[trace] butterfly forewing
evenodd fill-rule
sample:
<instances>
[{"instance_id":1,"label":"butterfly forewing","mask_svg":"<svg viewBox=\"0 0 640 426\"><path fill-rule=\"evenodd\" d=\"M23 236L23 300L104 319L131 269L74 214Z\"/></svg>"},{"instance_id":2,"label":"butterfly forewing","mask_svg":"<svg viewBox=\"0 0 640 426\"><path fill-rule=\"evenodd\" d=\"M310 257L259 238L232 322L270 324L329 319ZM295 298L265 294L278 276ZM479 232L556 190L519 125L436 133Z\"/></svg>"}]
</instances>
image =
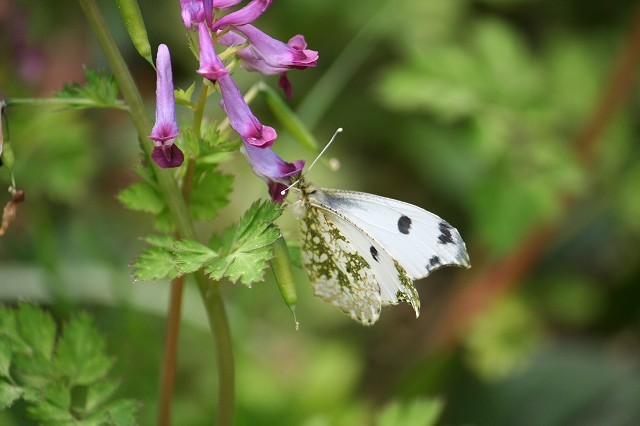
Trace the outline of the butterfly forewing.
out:
<instances>
[{"instance_id":1,"label":"butterfly forewing","mask_svg":"<svg viewBox=\"0 0 640 426\"><path fill-rule=\"evenodd\" d=\"M424 278L434 270L446 265L454 265L469 267L469 260L465 245L458 231L438 216L416 206L389 198L359 192L325 189L317 191L314 195L315 202L338 212L347 220L351 222L376 241L404 268L412 279Z\"/></svg>"}]
</instances>

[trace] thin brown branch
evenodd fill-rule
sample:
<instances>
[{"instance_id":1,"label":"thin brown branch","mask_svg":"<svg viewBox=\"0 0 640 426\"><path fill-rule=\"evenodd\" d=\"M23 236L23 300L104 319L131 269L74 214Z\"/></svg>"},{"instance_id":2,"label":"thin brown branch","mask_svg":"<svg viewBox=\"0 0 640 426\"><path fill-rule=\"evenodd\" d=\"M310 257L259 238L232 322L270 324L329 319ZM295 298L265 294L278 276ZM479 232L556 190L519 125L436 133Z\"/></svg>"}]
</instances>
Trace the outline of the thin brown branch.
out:
<instances>
[{"instance_id":1,"label":"thin brown branch","mask_svg":"<svg viewBox=\"0 0 640 426\"><path fill-rule=\"evenodd\" d=\"M429 349L449 347L459 341L474 319L502 295L517 285L535 265L538 259L557 233L559 228L560 221L553 225L545 224L536 229L508 256L485 267L470 281L457 286L448 304L444 309L442 318L427 341ZM617 110L627 99L634 84L640 60L640 6L638 6L633 15L629 32L624 41L617 60L601 98L583 129L576 137L575 148L577 156L586 170L593 159L596 146L607 126L612 120ZM565 217L568 217L577 200L568 198L564 200Z\"/></svg>"},{"instance_id":2,"label":"thin brown branch","mask_svg":"<svg viewBox=\"0 0 640 426\"><path fill-rule=\"evenodd\" d=\"M162 365L160 391L158 418L158 426L169 426L171 423L171 403L174 387L176 371L178 341L180 322L183 290L184 284L184 276L171 280L171 288L164 350L164 357Z\"/></svg>"}]
</instances>

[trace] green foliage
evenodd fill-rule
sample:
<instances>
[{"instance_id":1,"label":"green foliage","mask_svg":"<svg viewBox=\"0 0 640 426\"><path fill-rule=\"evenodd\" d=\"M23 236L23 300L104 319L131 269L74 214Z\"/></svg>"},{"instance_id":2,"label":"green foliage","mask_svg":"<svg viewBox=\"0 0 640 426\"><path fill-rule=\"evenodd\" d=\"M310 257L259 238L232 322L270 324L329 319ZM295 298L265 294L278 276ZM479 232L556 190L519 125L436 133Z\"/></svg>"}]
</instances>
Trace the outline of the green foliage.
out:
<instances>
[{"instance_id":1,"label":"green foliage","mask_svg":"<svg viewBox=\"0 0 640 426\"><path fill-rule=\"evenodd\" d=\"M89 193L92 180L98 169L96 165L97 151L94 138L90 137L90 127L79 119L80 113L76 111L57 111L41 114L28 114L23 110L16 109L11 116L11 133L16 160L14 172L21 187L28 188L27 197L33 201L43 198L66 204L79 205ZM46 128L46 133L40 130Z\"/></svg>"},{"instance_id":2,"label":"green foliage","mask_svg":"<svg viewBox=\"0 0 640 426\"><path fill-rule=\"evenodd\" d=\"M533 358L540 342L540 326L531 310L519 299L515 297L506 297L496 303L475 322L466 339L467 358L473 369L480 375L489 380L494 380L508 376L514 372L523 370Z\"/></svg>"},{"instance_id":3,"label":"green foliage","mask_svg":"<svg viewBox=\"0 0 640 426\"><path fill-rule=\"evenodd\" d=\"M117 98L119 90L114 76L106 72L100 72L85 68L86 84L83 86L77 83L65 84L62 90L56 93L57 98L69 100L70 105L75 108L122 108L122 105Z\"/></svg>"},{"instance_id":4,"label":"green foliage","mask_svg":"<svg viewBox=\"0 0 640 426\"><path fill-rule=\"evenodd\" d=\"M405 403L393 402L386 405L383 410L379 413L376 424L378 426L431 426L435 425L443 409L443 402L438 399L417 399Z\"/></svg>"},{"instance_id":5,"label":"green foliage","mask_svg":"<svg viewBox=\"0 0 640 426\"><path fill-rule=\"evenodd\" d=\"M177 104L188 108L192 110L196 110L196 104L191 100L193 93L195 89L195 82L193 82L186 90L182 89L178 89L174 90L174 98Z\"/></svg>"},{"instance_id":6,"label":"green foliage","mask_svg":"<svg viewBox=\"0 0 640 426\"><path fill-rule=\"evenodd\" d=\"M221 240L214 247L220 252L220 256L212 262L205 268L205 272L213 279L218 280L226 276L230 281L235 282L239 280L246 285L262 280L265 264L273 255L271 246L280 235L280 230L272 222L282 214L281 206L268 202L262 202L256 201L252 205L242 218L237 226L227 228L223 234Z\"/></svg>"},{"instance_id":7,"label":"green foliage","mask_svg":"<svg viewBox=\"0 0 640 426\"><path fill-rule=\"evenodd\" d=\"M537 62L522 35L504 21L493 19L479 19L470 26L464 42L443 39L424 51L411 51L405 63L390 68L380 84L378 93L385 104L398 111L430 115L433 122L416 121L410 130L425 144L421 150L408 145L402 147L408 159L416 164L427 180L447 182L446 189L458 195L463 204L470 207L471 220L484 245L494 254L505 253L538 224L559 216L564 196L578 193L585 184L567 135L575 129L576 120L570 121L567 117L577 118L583 115L594 98L593 83L598 64L586 47L571 40L553 44L546 50L542 60Z\"/></svg>"},{"instance_id":8,"label":"green foliage","mask_svg":"<svg viewBox=\"0 0 640 426\"><path fill-rule=\"evenodd\" d=\"M220 209L226 206L229 202L228 197L232 189L233 177L211 170L210 164L205 167L198 168L195 173L192 190L188 207L191 218L197 220L205 220L214 218ZM167 206L161 194L153 173L150 168L137 167L136 172L143 180L133 184L119 193L118 200L131 210L154 214L156 228L161 231L170 232L175 228Z\"/></svg>"},{"instance_id":9,"label":"green foliage","mask_svg":"<svg viewBox=\"0 0 640 426\"><path fill-rule=\"evenodd\" d=\"M105 352L105 342L88 315L82 313L69 318L58 337L54 320L49 314L33 305L24 303L16 309L0 306L0 409L10 408L19 398L25 401L28 418L41 423L66 425L70 424L85 425L134 425L137 404L129 400L111 400L118 384L106 377L114 361ZM76 394L85 394L85 398L74 398Z\"/></svg>"},{"instance_id":10,"label":"green foliage","mask_svg":"<svg viewBox=\"0 0 640 426\"><path fill-rule=\"evenodd\" d=\"M213 279L218 280L226 278L233 282L239 281L246 285L262 280L266 262L272 258L272 245L280 235L280 230L272 222L282 214L281 206L269 202L257 201L247 211L238 225L227 227L220 240L213 238L212 249L195 241L185 240L176 241L168 237L152 237L145 239L152 247L146 250L133 262L134 270L133 274L136 280L160 279L166 277L172 278L179 275L196 272L201 269Z\"/></svg>"}]
</instances>

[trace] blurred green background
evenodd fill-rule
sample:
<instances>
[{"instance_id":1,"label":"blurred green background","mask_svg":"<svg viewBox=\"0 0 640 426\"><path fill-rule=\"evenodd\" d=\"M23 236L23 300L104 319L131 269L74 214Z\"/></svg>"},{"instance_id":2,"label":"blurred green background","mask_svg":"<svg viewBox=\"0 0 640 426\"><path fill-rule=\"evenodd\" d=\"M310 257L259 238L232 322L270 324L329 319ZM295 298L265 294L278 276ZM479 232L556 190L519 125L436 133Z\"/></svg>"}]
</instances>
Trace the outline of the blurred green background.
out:
<instances>
[{"instance_id":1,"label":"blurred green background","mask_svg":"<svg viewBox=\"0 0 640 426\"><path fill-rule=\"evenodd\" d=\"M640 172L638 70L640 14L634 1L587 2L576 0L279 0L257 21L262 29L282 40L301 32L320 57L317 68L289 74L294 86L293 106L321 142L327 140L338 126L346 129L328 154L342 163L337 173L319 165L308 177L320 186L359 190L409 201L442 216L459 229L469 247L472 270L443 270L417 284L422 301L422 315L416 321L408 304L385 309L377 325L366 329L314 297L303 273L299 270L298 332L271 276L251 289L224 283L222 292L228 305L237 361L237 425L369 425L389 402L439 397L444 406L438 425L640 425ZM105 336L123 382L120 395L141 400L140 424L154 424L169 283L132 283L128 264L143 247L140 237L154 232L150 217L124 210L114 196L136 178L131 170L139 156L133 128L123 112L12 108L9 112L11 140L16 156L15 177L27 196L10 231L0 239L0 300L10 305L26 299L42 304L62 319L75 309L91 312ZM83 80L83 64L100 69L107 65L76 3L0 0L0 97L49 97L65 83ZM216 377L213 346L195 286L186 286L173 417L179 425L209 425L215 405ZM197 64L188 49L177 0L139 0L153 47L165 42L171 49L176 86L186 89L196 77ZM218 230L235 221L256 198L267 196L263 184L239 155L224 168L236 176L234 198L213 226ZM133 49L111 1L99 3L152 110L156 74ZM287 160L315 158L278 128L281 135L275 149ZM251 106L263 123L276 124L265 105L259 102ZM259 75L237 72L238 85L245 91ZM18 425L22 419L0 412L0 424ZM222 117L217 104L209 102L209 119ZM285 214L284 231L295 234L295 222ZM7 170L0 169L1 187L9 186Z\"/></svg>"}]
</instances>

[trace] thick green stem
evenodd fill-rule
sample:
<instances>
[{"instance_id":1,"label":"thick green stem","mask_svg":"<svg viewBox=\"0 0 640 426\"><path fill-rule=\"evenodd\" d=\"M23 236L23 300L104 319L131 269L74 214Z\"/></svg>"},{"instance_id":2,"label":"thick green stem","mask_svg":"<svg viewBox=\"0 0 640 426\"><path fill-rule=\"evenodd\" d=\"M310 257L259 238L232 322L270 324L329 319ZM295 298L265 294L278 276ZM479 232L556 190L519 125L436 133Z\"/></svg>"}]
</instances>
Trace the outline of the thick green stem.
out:
<instances>
[{"instance_id":1,"label":"thick green stem","mask_svg":"<svg viewBox=\"0 0 640 426\"><path fill-rule=\"evenodd\" d=\"M204 302L211 329L215 336L219 380L217 425L232 425L235 398L234 383L234 367L232 347L228 323L223 303L216 284L207 279L202 273L194 274ZM114 74L129 110L131 118L136 129L141 147L149 160L152 148L151 144L146 140L151 131L152 123L141 96L107 26L94 0L78 0L80 5L90 24ZM177 230L181 237L189 239L196 239L195 230L189 218L187 207L173 175L168 171L160 169L152 163L159 187L175 222Z\"/></svg>"}]
</instances>

